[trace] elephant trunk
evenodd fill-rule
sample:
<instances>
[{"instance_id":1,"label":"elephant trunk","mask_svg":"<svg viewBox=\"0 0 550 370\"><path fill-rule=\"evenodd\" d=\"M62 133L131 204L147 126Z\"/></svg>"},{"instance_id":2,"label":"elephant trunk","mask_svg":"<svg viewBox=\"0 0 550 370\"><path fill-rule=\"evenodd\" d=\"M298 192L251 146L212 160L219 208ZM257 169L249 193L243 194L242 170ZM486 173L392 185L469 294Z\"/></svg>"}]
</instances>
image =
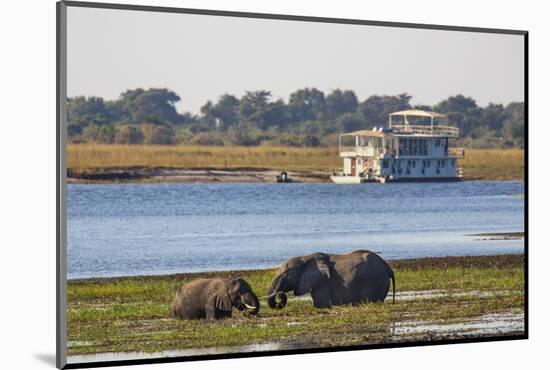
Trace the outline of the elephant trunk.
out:
<instances>
[{"instance_id":1,"label":"elephant trunk","mask_svg":"<svg viewBox=\"0 0 550 370\"><path fill-rule=\"evenodd\" d=\"M283 309L286 305L287 299L286 295L281 288L282 282L282 278L278 277L273 280L273 281L268 291L267 300L268 306L273 309ZM279 297L279 302L277 302L277 297Z\"/></svg>"},{"instance_id":2,"label":"elephant trunk","mask_svg":"<svg viewBox=\"0 0 550 370\"><path fill-rule=\"evenodd\" d=\"M260 303L258 298L254 293L250 292L245 294L244 294L241 299L242 303L246 309L246 312L250 314L255 315L259 312L260 307Z\"/></svg>"}]
</instances>

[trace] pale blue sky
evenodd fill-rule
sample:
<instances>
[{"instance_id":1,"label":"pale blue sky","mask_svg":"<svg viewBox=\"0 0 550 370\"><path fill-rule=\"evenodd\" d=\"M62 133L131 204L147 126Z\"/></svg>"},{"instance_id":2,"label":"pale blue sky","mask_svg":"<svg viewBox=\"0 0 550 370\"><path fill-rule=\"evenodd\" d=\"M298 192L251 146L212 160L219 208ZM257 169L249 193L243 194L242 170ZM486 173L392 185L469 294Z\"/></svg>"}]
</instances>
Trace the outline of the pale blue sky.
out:
<instances>
[{"instance_id":1,"label":"pale blue sky","mask_svg":"<svg viewBox=\"0 0 550 370\"><path fill-rule=\"evenodd\" d=\"M289 94L299 88L316 87L327 93L337 88L354 90L361 101L373 94L395 94L406 92L412 95L414 104L433 104L451 95L462 94L473 97L481 106L491 102L504 104L523 100L524 77L523 36L449 31L442 31L272 20L68 7L68 95L100 96L112 100L128 88L166 87L176 92L182 100L177 107L180 112L189 111L196 113L207 100L215 100L226 92L240 97L247 90L265 89L273 93L274 98L288 99Z\"/></svg>"}]
</instances>

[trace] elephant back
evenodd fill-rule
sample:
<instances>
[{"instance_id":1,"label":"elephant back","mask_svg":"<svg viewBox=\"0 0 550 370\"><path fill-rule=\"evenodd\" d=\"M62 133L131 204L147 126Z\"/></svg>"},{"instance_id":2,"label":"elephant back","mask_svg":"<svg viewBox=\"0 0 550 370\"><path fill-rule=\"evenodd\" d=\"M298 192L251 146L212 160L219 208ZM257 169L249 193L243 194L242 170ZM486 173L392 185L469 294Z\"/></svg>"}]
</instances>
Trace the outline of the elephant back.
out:
<instances>
[{"instance_id":1,"label":"elephant back","mask_svg":"<svg viewBox=\"0 0 550 370\"><path fill-rule=\"evenodd\" d=\"M177 290L172 305L172 314L176 317L184 319L195 319L204 317L204 295L207 288L212 282L213 279L197 279L182 285Z\"/></svg>"},{"instance_id":2,"label":"elephant back","mask_svg":"<svg viewBox=\"0 0 550 370\"><path fill-rule=\"evenodd\" d=\"M363 284L366 281L371 281L381 279L389 279L389 267L385 261L376 253L366 250L358 250L346 255L338 256L338 258L334 258L335 262L335 268L339 273L344 285L349 288L354 286Z\"/></svg>"}]
</instances>

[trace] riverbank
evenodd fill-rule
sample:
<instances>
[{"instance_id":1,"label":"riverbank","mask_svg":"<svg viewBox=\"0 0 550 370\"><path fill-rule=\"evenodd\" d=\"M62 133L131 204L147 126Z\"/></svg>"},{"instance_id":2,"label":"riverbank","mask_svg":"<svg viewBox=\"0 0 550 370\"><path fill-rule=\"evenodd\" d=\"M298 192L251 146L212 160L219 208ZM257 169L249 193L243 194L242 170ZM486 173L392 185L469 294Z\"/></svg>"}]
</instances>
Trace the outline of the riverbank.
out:
<instances>
[{"instance_id":1,"label":"riverbank","mask_svg":"<svg viewBox=\"0 0 550 370\"><path fill-rule=\"evenodd\" d=\"M263 301L258 317L248 317L235 310L233 318L214 322L177 320L170 317L170 305L175 291L179 285L199 277L226 276L231 272L194 273L158 276L81 279L68 281L68 356L101 354L96 360L134 352L156 353L164 351L181 355L187 355L250 350L254 344L260 350L355 345L501 336L523 335L524 295L524 255L426 258L389 261L395 271L397 291L396 303L368 304L353 306L338 306L328 310L313 308L310 300L290 296L289 302L284 310L271 310ZM259 296L265 293L274 274L274 269L238 271ZM74 357L72 361L85 361L86 357Z\"/></svg>"},{"instance_id":2,"label":"riverbank","mask_svg":"<svg viewBox=\"0 0 550 370\"><path fill-rule=\"evenodd\" d=\"M329 182L330 169L342 167L342 161L339 157L337 148L241 147L175 146L76 144L70 144L67 148L68 171L67 175L69 183L154 182L188 183L209 182L276 182L276 176L282 171L288 171L291 179L298 182ZM522 180L524 172L524 155L521 149L467 149L465 158L459 160L459 166L463 167L465 180Z\"/></svg>"},{"instance_id":3,"label":"riverbank","mask_svg":"<svg viewBox=\"0 0 550 370\"><path fill-rule=\"evenodd\" d=\"M280 171L265 169L233 169L229 170L223 169L182 169L160 168L128 168L126 169L98 169L75 171L69 170L67 181L72 184L91 183L200 183L272 183L276 182L276 177L280 175ZM317 183L330 182L329 176L327 172L317 171L287 171L288 176L292 182L307 183Z\"/></svg>"}]
</instances>

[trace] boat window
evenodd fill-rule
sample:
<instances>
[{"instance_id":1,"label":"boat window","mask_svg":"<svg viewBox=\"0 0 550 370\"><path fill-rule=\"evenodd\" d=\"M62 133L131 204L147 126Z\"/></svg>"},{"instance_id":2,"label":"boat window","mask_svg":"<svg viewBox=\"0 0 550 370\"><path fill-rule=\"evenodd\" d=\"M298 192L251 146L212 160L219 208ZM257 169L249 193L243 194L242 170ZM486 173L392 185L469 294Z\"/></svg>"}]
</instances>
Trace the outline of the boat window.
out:
<instances>
[{"instance_id":1,"label":"boat window","mask_svg":"<svg viewBox=\"0 0 550 370\"><path fill-rule=\"evenodd\" d=\"M392 124L401 125L403 125L405 122L405 116L399 115L394 115L396 116L392 116L391 119Z\"/></svg>"},{"instance_id":2,"label":"boat window","mask_svg":"<svg viewBox=\"0 0 550 370\"><path fill-rule=\"evenodd\" d=\"M388 168L388 161L387 160L383 160L383 168Z\"/></svg>"},{"instance_id":3,"label":"boat window","mask_svg":"<svg viewBox=\"0 0 550 370\"><path fill-rule=\"evenodd\" d=\"M427 155L427 140L425 139L421 139L420 141L421 145L421 149L420 154L423 155Z\"/></svg>"},{"instance_id":4,"label":"boat window","mask_svg":"<svg viewBox=\"0 0 550 370\"><path fill-rule=\"evenodd\" d=\"M447 161L443 160L441 162L441 167L444 168L445 166L445 162Z\"/></svg>"},{"instance_id":5,"label":"boat window","mask_svg":"<svg viewBox=\"0 0 550 370\"><path fill-rule=\"evenodd\" d=\"M355 147L356 145L355 136L347 135L343 135L339 138L341 138L341 146L344 147Z\"/></svg>"},{"instance_id":6,"label":"boat window","mask_svg":"<svg viewBox=\"0 0 550 370\"><path fill-rule=\"evenodd\" d=\"M441 144L439 139L436 139L435 142L435 147L440 147Z\"/></svg>"},{"instance_id":7,"label":"boat window","mask_svg":"<svg viewBox=\"0 0 550 370\"><path fill-rule=\"evenodd\" d=\"M404 155L408 155L408 153L409 141L406 139L402 139L401 142L400 150L400 154Z\"/></svg>"}]
</instances>

